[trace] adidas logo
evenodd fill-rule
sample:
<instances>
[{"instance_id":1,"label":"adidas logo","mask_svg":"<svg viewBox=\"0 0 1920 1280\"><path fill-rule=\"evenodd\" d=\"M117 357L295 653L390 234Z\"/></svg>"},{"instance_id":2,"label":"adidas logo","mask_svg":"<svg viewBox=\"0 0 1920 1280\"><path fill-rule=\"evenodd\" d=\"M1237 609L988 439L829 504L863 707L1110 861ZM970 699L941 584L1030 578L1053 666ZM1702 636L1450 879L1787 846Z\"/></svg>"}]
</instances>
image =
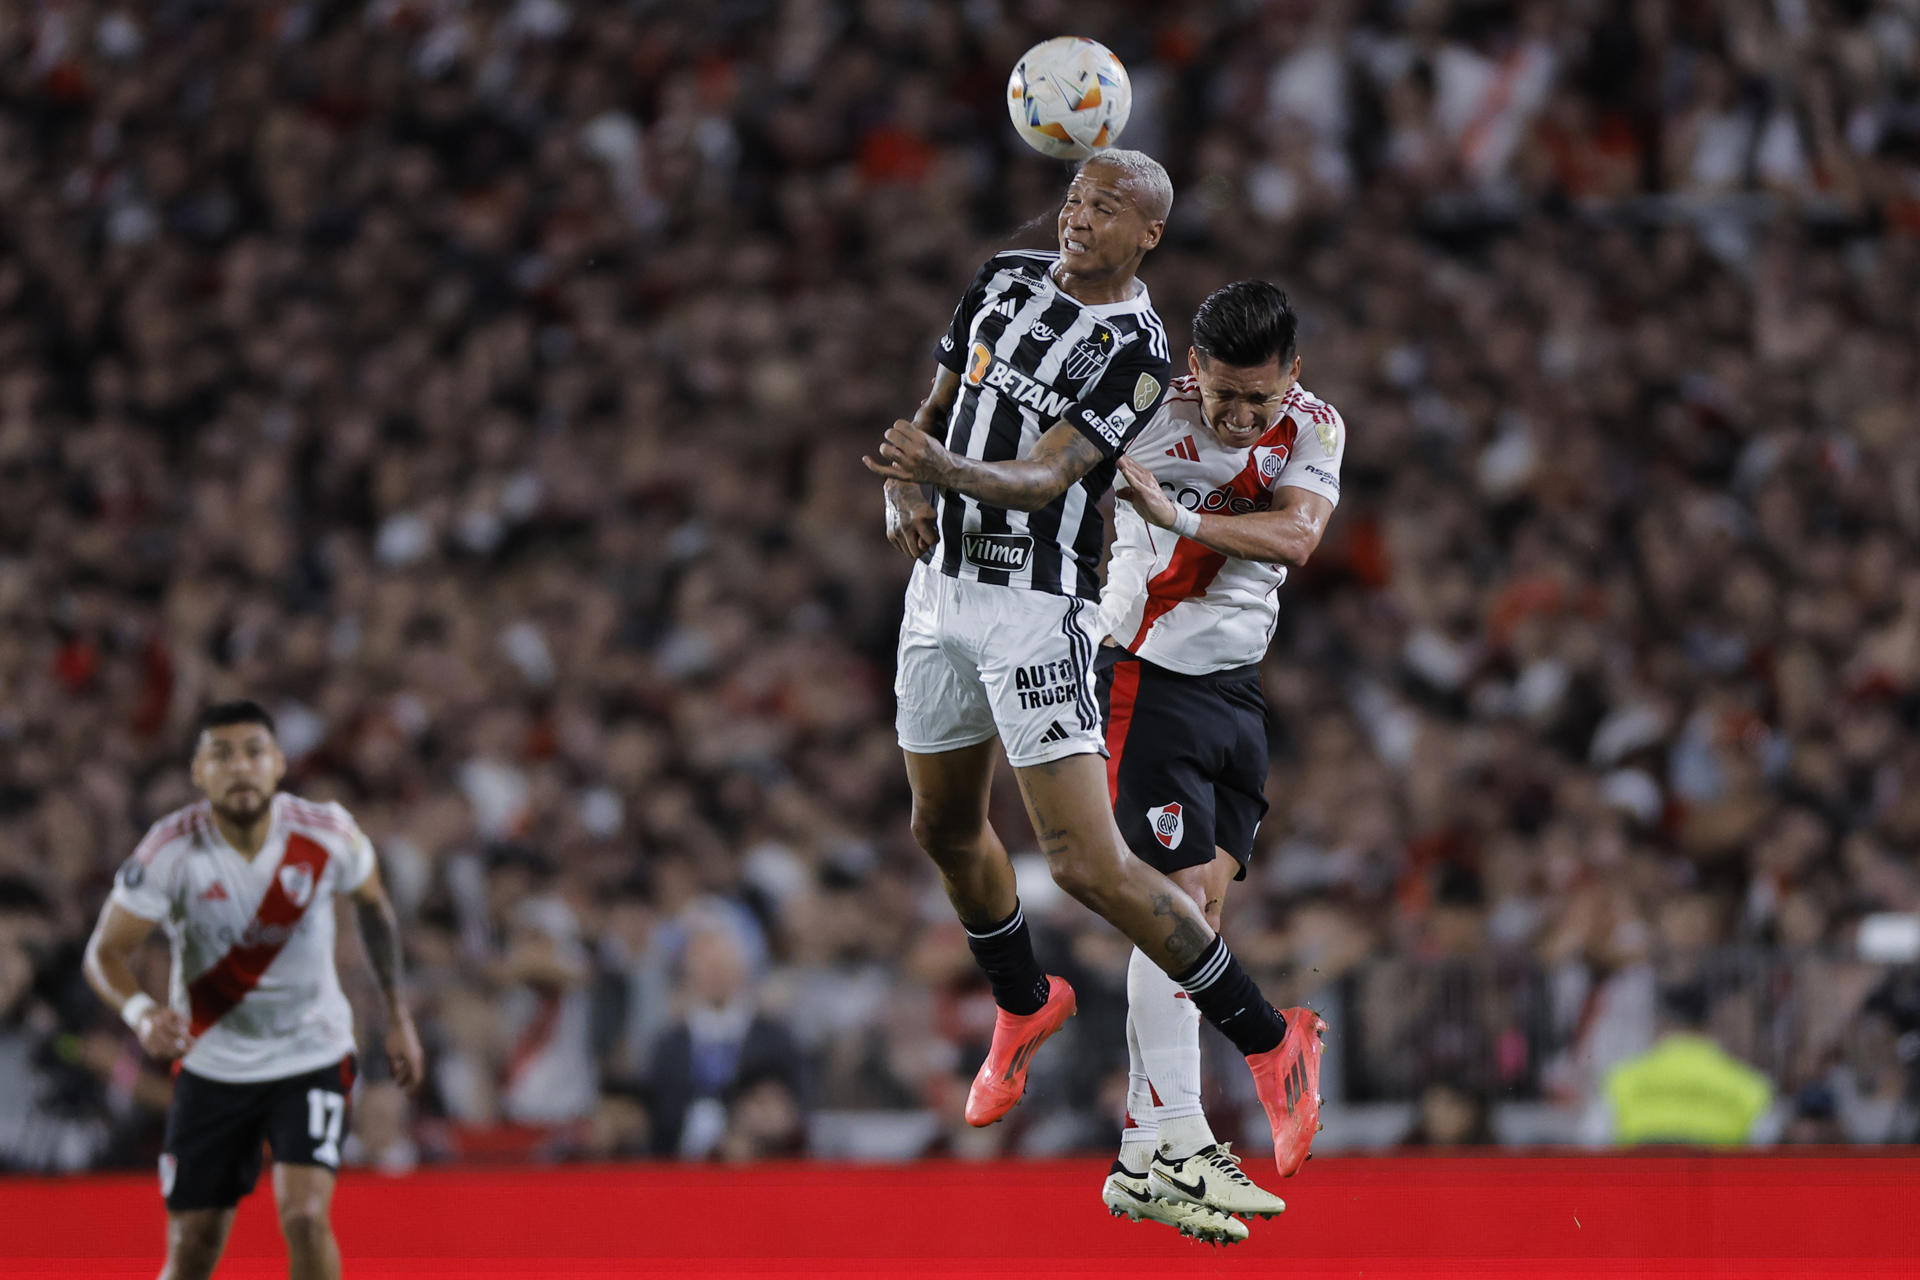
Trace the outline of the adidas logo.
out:
<instances>
[{"instance_id":1,"label":"adidas logo","mask_svg":"<svg viewBox=\"0 0 1920 1280\"><path fill-rule=\"evenodd\" d=\"M200 896L200 901L222 901L229 900L229 896L222 883L215 880Z\"/></svg>"},{"instance_id":2,"label":"adidas logo","mask_svg":"<svg viewBox=\"0 0 1920 1280\"><path fill-rule=\"evenodd\" d=\"M1196 444L1192 436L1186 436L1173 447L1166 450L1165 455L1189 461L1199 461L1199 456Z\"/></svg>"},{"instance_id":3,"label":"adidas logo","mask_svg":"<svg viewBox=\"0 0 1920 1280\"><path fill-rule=\"evenodd\" d=\"M1041 744L1049 744L1068 740L1069 734L1057 720L1051 723L1048 729L1039 740Z\"/></svg>"}]
</instances>

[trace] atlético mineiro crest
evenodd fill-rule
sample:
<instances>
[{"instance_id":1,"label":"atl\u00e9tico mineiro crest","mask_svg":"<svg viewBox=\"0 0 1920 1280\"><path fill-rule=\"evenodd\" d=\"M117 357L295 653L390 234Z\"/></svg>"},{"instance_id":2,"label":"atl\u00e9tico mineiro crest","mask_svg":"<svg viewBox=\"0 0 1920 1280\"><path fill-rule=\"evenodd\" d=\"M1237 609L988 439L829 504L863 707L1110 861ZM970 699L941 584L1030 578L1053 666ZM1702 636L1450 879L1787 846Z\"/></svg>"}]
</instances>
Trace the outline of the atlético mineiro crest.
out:
<instances>
[{"instance_id":1,"label":"atl\u00e9tico mineiro crest","mask_svg":"<svg viewBox=\"0 0 1920 1280\"><path fill-rule=\"evenodd\" d=\"M278 879L280 886L295 906L304 908L312 897L314 886L314 880L311 868L303 864L281 867L278 873Z\"/></svg>"},{"instance_id":2,"label":"atl\u00e9tico mineiro crest","mask_svg":"<svg viewBox=\"0 0 1920 1280\"><path fill-rule=\"evenodd\" d=\"M1064 362L1062 372L1067 379L1074 381L1087 380L1102 372L1115 353L1112 333L1104 328L1079 341L1069 352Z\"/></svg>"},{"instance_id":3,"label":"atl\u00e9tico mineiro crest","mask_svg":"<svg viewBox=\"0 0 1920 1280\"><path fill-rule=\"evenodd\" d=\"M1184 823L1180 804L1176 802L1149 809L1147 815L1155 838L1167 849L1178 848L1184 833Z\"/></svg>"}]
</instances>

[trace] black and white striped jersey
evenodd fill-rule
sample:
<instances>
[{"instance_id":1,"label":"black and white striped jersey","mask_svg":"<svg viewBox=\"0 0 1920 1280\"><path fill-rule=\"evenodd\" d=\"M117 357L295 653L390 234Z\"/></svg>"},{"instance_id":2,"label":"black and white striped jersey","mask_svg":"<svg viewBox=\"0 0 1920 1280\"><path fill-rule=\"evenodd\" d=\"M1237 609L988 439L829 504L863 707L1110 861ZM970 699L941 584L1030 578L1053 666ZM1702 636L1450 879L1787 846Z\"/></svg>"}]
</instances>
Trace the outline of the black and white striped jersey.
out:
<instances>
[{"instance_id":1,"label":"black and white striped jersey","mask_svg":"<svg viewBox=\"0 0 1920 1280\"><path fill-rule=\"evenodd\" d=\"M1085 305L1055 286L1050 274L1057 252L1009 251L995 255L979 271L957 308L935 357L961 377L961 391L947 422L946 448L989 463L1023 457L1058 420L1069 421L1098 446L1107 459L1045 508L1031 512L1007 511L945 489L937 493L939 542L928 562L950 576L1089 599L1099 598L1098 566L1105 526L1097 504L1113 482L1116 458L1158 407L1169 383L1169 342L1143 282L1130 301L1101 305Z\"/></svg>"}]
</instances>

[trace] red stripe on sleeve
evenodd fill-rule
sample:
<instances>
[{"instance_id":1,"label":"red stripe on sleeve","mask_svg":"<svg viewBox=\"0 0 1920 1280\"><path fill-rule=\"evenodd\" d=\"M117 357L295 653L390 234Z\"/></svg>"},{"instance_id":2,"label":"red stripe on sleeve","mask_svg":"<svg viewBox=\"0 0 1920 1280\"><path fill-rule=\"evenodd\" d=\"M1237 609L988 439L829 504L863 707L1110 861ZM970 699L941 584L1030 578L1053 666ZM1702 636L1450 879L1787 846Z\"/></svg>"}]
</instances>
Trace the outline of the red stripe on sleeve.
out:
<instances>
[{"instance_id":1,"label":"red stripe on sleeve","mask_svg":"<svg viewBox=\"0 0 1920 1280\"><path fill-rule=\"evenodd\" d=\"M186 834L201 818L206 810L202 802L170 815L154 825L135 848L132 857L144 865L150 862L154 855L169 842Z\"/></svg>"}]
</instances>

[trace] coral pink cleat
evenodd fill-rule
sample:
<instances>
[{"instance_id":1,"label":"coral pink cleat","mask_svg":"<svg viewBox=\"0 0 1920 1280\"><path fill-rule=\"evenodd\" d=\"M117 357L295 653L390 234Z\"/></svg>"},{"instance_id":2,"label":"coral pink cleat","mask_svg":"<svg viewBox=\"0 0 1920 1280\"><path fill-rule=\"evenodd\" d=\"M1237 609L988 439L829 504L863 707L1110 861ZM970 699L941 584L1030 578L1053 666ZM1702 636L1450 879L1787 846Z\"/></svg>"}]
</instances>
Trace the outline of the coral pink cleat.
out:
<instances>
[{"instance_id":1,"label":"coral pink cleat","mask_svg":"<svg viewBox=\"0 0 1920 1280\"><path fill-rule=\"evenodd\" d=\"M1029 1063L1036 1049L1076 1012L1076 999L1071 986L1061 978L1049 975L1049 998L1040 1010L1030 1015L1016 1015L998 1008L990 1051L970 1086L965 1111L967 1123L982 1128L1001 1119L1020 1099L1025 1089Z\"/></svg>"}]
</instances>

